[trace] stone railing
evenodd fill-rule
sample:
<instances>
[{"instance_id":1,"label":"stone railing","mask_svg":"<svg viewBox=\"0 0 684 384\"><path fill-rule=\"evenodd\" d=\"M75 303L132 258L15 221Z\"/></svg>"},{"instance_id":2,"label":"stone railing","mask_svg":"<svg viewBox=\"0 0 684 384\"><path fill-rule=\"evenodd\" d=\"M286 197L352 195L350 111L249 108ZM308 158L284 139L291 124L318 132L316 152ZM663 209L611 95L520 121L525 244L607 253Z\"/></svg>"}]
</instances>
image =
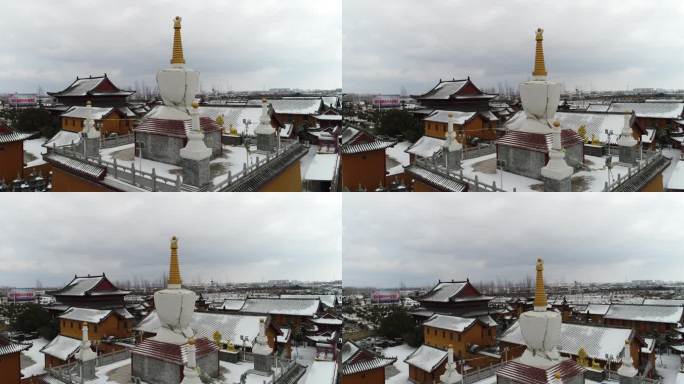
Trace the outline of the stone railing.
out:
<instances>
[{"instance_id":1,"label":"stone railing","mask_svg":"<svg viewBox=\"0 0 684 384\"><path fill-rule=\"evenodd\" d=\"M632 383L637 384L661 384L663 383L662 379L652 379L641 376L637 377L636 376L632 382ZM609 380L619 381L620 380L620 376L618 375L616 371L612 371L606 370L606 378Z\"/></svg>"},{"instance_id":2,"label":"stone railing","mask_svg":"<svg viewBox=\"0 0 684 384\"><path fill-rule=\"evenodd\" d=\"M127 135L104 137L101 138L100 143L101 148L111 148L120 146L134 143L135 136L132 133Z\"/></svg>"},{"instance_id":3,"label":"stone railing","mask_svg":"<svg viewBox=\"0 0 684 384\"><path fill-rule=\"evenodd\" d=\"M251 165L243 164L243 170L233 175L229 170L226 179L215 185L210 189L214 191L220 191L242 181L255 172L274 163L283 157L295 151L300 148L302 144L298 140L281 140L281 146L275 152L266 154L266 160L261 160L258 158Z\"/></svg>"},{"instance_id":4,"label":"stone railing","mask_svg":"<svg viewBox=\"0 0 684 384\"><path fill-rule=\"evenodd\" d=\"M63 365L54 367L46 368L45 370L48 375L66 384L73 384L80 383L80 377L78 377L78 366L77 362L74 362Z\"/></svg>"},{"instance_id":5,"label":"stone railing","mask_svg":"<svg viewBox=\"0 0 684 384\"><path fill-rule=\"evenodd\" d=\"M662 153L662 149L654 152L650 151L644 151L643 156L643 160L638 162L636 166L630 167L626 176L618 175L617 179L610 183L606 182L603 189L604 192L610 192L631 191L651 179L660 171L666 160L669 165L669 161Z\"/></svg>"},{"instance_id":6,"label":"stone railing","mask_svg":"<svg viewBox=\"0 0 684 384\"><path fill-rule=\"evenodd\" d=\"M98 367L107 365L129 359L131 357L130 350L126 349L125 350L117 351L106 354L98 355L96 366Z\"/></svg>"},{"instance_id":7,"label":"stone railing","mask_svg":"<svg viewBox=\"0 0 684 384\"><path fill-rule=\"evenodd\" d=\"M486 184L480 181L477 175L473 178L464 175L462 170L449 170L445 165L441 164L431 158L416 158L415 165L446 178L448 178L468 185L471 192L504 192L506 191L497 186L496 181L491 184Z\"/></svg>"},{"instance_id":8,"label":"stone railing","mask_svg":"<svg viewBox=\"0 0 684 384\"><path fill-rule=\"evenodd\" d=\"M465 148L463 151L463 159L466 160L496 153L496 145L492 144L478 144L478 147Z\"/></svg>"},{"instance_id":9,"label":"stone railing","mask_svg":"<svg viewBox=\"0 0 684 384\"><path fill-rule=\"evenodd\" d=\"M471 384L496 375L497 372L502 365L502 363L498 363L500 364L493 365L483 368L477 368L475 371L467 373L463 375L463 384Z\"/></svg>"},{"instance_id":10,"label":"stone railing","mask_svg":"<svg viewBox=\"0 0 684 384\"><path fill-rule=\"evenodd\" d=\"M63 156L96 166L107 168L107 175L115 179L142 189L155 192L157 191L168 192L180 191L181 187L181 179L179 175L174 179L163 177L156 174L154 167L151 172L147 172L141 169L136 169L134 161L129 167L118 164L116 159L111 162L99 158L91 157L87 157L83 154L75 150L75 146L56 147L52 149L53 153Z\"/></svg>"}]
</instances>

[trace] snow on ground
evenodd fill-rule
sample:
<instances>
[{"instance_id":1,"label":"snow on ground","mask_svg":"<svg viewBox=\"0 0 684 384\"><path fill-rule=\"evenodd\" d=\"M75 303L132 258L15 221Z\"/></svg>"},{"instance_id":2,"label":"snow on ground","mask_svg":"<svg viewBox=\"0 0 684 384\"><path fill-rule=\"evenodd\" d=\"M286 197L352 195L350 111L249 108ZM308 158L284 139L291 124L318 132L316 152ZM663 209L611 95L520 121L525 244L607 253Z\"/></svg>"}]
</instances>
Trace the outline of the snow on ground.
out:
<instances>
[{"instance_id":1,"label":"snow on ground","mask_svg":"<svg viewBox=\"0 0 684 384\"><path fill-rule=\"evenodd\" d=\"M676 149L663 149L663 154L667 157L672 158L672 162L670 166L663 172L663 183L665 187L667 187L675 169L680 160L682 154L680 150Z\"/></svg>"},{"instance_id":2,"label":"snow on ground","mask_svg":"<svg viewBox=\"0 0 684 384\"><path fill-rule=\"evenodd\" d=\"M96 379L85 382L88 384L127 384L124 382L122 382L109 377L109 375L112 371L128 366L128 370L130 371L131 359L126 359L121 361L100 367L96 369Z\"/></svg>"},{"instance_id":3,"label":"snow on ground","mask_svg":"<svg viewBox=\"0 0 684 384\"><path fill-rule=\"evenodd\" d=\"M657 374L663 378L663 384L679 384L677 376L680 370L681 360L680 356L675 354L669 355L656 355L656 370Z\"/></svg>"},{"instance_id":4,"label":"snow on ground","mask_svg":"<svg viewBox=\"0 0 684 384\"><path fill-rule=\"evenodd\" d=\"M390 347L383 350L383 355L386 357L395 357L398 359L394 364L394 369L388 369L391 371L399 371L392 376L386 379L386 383L393 384L410 384L409 377L409 366L403 361L417 349L405 344L394 347Z\"/></svg>"},{"instance_id":5,"label":"snow on ground","mask_svg":"<svg viewBox=\"0 0 684 384\"><path fill-rule=\"evenodd\" d=\"M33 345L30 349L22 352L22 368L21 372L24 377L29 377L37 375L44 373L44 354L40 353L40 349L47 345L48 341L44 338L40 338L32 341ZM29 360L23 357L29 358L33 361L28 365L24 366L24 362Z\"/></svg>"},{"instance_id":6,"label":"snow on ground","mask_svg":"<svg viewBox=\"0 0 684 384\"><path fill-rule=\"evenodd\" d=\"M302 365L307 367L311 365L315 358L316 352L316 347L300 346L298 347L293 347L291 356L295 358L296 362Z\"/></svg>"},{"instance_id":7,"label":"snow on ground","mask_svg":"<svg viewBox=\"0 0 684 384\"><path fill-rule=\"evenodd\" d=\"M40 137L38 138L24 141L23 146L25 154L24 155L27 167L31 167L39 165L45 164L45 161L43 161L42 154L46 153L47 149L41 146L48 140L44 137Z\"/></svg>"},{"instance_id":8,"label":"snow on ground","mask_svg":"<svg viewBox=\"0 0 684 384\"><path fill-rule=\"evenodd\" d=\"M315 145L311 145L309 148L308 153L301 159L300 164L301 175L303 176L307 174L309 168L312 162L314 157L315 157L319 150L319 147Z\"/></svg>"}]
</instances>

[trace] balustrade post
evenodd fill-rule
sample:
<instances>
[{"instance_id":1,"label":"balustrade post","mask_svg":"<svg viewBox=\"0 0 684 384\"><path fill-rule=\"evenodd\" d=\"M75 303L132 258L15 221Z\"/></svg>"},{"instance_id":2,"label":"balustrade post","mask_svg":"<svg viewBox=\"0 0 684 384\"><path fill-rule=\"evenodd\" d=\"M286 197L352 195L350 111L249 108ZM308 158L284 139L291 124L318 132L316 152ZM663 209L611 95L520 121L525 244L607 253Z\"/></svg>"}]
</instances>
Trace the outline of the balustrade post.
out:
<instances>
[{"instance_id":1,"label":"balustrade post","mask_svg":"<svg viewBox=\"0 0 684 384\"><path fill-rule=\"evenodd\" d=\"M132 182L135 186L136 178L134 162L131 163Z\"/></svg>"},{"instance_id":2,"label":"balustrade post","mask_svg":"<svg viewBox=\"0 0 684 384\"><path fill-rule=\"evenodd\" d=\"M176 177L176 189L177 191L181 191L181 185L180 174L177 174Z\"/></svg>"},{"instance_id":3,"label":"balustrade post","mask_svg":"<svg viewBox=\"0 0 684 384\"><path fill-rule=\"evenodd\" d=\"M154 167L152 170L151 176L152 178L152 191L155 192L157 191L156 184L156 171Z\"/></svg>"},{"instance_id":4,"label":"balustrade post","mask_svg":"<svg viewBox=\"0 0 684 384\"><path fill-rule=\"evenodd\" d=\"M118 171L117 160L115 156L113 160L114 168L114 178L117 179L118 177Z\"/></svg>"}]
</instances>

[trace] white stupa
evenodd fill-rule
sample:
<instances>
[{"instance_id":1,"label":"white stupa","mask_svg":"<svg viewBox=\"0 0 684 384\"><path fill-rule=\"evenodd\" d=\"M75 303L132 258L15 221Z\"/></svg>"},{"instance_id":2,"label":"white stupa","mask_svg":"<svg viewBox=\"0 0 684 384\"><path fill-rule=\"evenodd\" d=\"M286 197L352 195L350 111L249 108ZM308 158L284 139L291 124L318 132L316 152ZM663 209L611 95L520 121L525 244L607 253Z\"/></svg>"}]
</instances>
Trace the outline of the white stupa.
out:
<instances>
[{"instance_id":1,"label":"white stupa","mask_svg":"<svg viewBox=\"0 0 684 384\"><path fill-rule=\"evenodd\" d=\"M463 147L461 143L457 140L456 135L454 128L453 113L448 113L448 129L445 142L443 145L444 149L450 152L460 151Z\"/></svg>"},{"instance_id":2,"label":"white stupa","mask_svg":"<svg viewBox=\"0 0 684 384\"><path fill-rule=\"evenodd\" d=\"M160 342L178 345L186 344L190 338L194 337L194 332L189 325L194 313L197 296L193 291L182 289L177 249L178 249L178 239L174 236L171 241L170 247L171 251L169 276L168 280L167 289L162 290L155 292L154 297L155 308L161 324L156 336L150 339Z\"/></svg>"},{"instance_id":3,"label":"white stupa","mask_svg":"<svg viewBox=\"0 0 684 384\"><path fill-rule=\"evenodd\" d=\"M259 355L268 355L272 354L273 350L268 343L268 339L266 334L266 330L265 321L261 318L259 326L260 326L258 335L257 335L254 346L252 348L252 353Z\"/></svg>"},{"instance_id":4,"label":"white stupa","mask_svg":"<svg viewBox=\"0 0 684 384\"><path fill-rule=\"evenodd\" d=\"M560 100L561 89L561 85L557 83L548 81L544 58L543 45L543 31L540 27L536 33L536 46L535 63L532 80L520 84L520 95L524 111L526 115L526 119L522 126L519 130L524 132L545 134L552 133L551 125L551 121L554 117Z\"/></svg>"},{"instance_id":5,"label":"white stupa","mask_svg":"<svg viewBox=\"0 0 684 384\"><path fill-rule=\"evenodd\" d=\"M84 124L84 128L83 132L87 139L100 139L100 133L95 127L95 122L93 116L92 109L92 105L91 101L87 101L86 106L86 112L87 110L86 118Z\"/></svg>"},{"instance_id":6,"label":"white stupa","mask_svg":"<svg viewBox=\"0 0 684 384\"><path fill-rule=\"evenodd\" d=\"M638 370L634 366L631 354L631 349L629 340L625 340L625 345L624 354L622 359L622 363L620 367L617 371L618 375L625 378L634 378L638 374Z\"/></svg>"},{"instance_id":7,"label":"white stupa","mask_svg":"<svg viewBox=\"0 0 684 384\"><path fill-rule=\"evenodd\" d=\"M633 137L633 133L631 125L631 120L632 116L631 112L624 116L624 125L620 136L617 142L618 145L624 147L633 147L637 145L638 141Z\"/></svg>"},{"instance_id":8,"label":"white stupa","mask_svg":"<svg viewBox=\"0 0 684 384\"><path fill-rule=\"evenodd\" d=\"M448 352L448 358L444 373L440 376L440 380L441 384L458 384L462 383L463 376L457 371L457 366L453 358L454 353L452 345L449 345Z\"/></svg>"},{"instance_id":9,"label":"white stupa","mask_svg":"<svg viewBox=\"0 0 684 384\"><path fill-rule=\"evenodd\" d=\"M562 319L558 312L547 310L547 297L544 289L543 270L543 261L538 259L536 265L536 286L534 304L534 310L523 313L520 317L519 322L523 338L527 347L525 351L518 361L523 364L537 368L546 369L551 367L561 362L561 357L557 348L560 341Z\"/></svg>"},{"instance_id":10,"label":"white stupa","mask_svg":"<svg viewBox=\"0 0 684 384\"><path fill-rule=\"evenodd\" d=\"M264 152L269 152L273 151L276 145L276 132L271 123L271 118L269 114L268 105L266 99L262 99L262 111L258 126L255 128L254 132L257 138L257 150Z\"/></svg>"},{"instance_id":11,"label":"white stupa","mask_svg":"<svg viewBox=\"0 0 684 384\"><path fill-rule=\"evenodd\" d=\"M200 377L200 373L197 366L196 351L195 340L192 338L188 340L187 357L187 362L184 368L183 373L184 378L180 384L202 384Z\"/></svg>"},{"instance_id":12,"label":"white stupa","mask_svg":"<svg viewBox=\"0 0 684 384\"><path fill-rule=\"evenodd\" d=\"M549 160L545 167L541 168L541 175L546 178L558 181L563 180L567 180L573 175L573 168L569 166L565 160L565 156L561 146L561 129L560 122L556 121L553 123L552 134L553 141L551 150L549 153Z\"/></svg>"}]
</instances>

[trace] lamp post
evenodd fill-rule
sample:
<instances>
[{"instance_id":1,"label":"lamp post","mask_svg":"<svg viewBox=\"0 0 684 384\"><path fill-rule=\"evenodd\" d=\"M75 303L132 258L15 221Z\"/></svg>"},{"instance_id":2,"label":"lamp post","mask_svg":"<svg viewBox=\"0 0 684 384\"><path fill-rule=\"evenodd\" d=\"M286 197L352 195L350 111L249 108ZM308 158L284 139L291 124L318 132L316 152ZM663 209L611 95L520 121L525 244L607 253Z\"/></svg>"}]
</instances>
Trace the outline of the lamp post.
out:
<instances>
[{"instance_id":1,"label":"lamp post","mask_svg":"<svg viewBox=\"0 0 684 384\"><path fill-rule=\"evenodd\" d=\"M244 361L246 361L246 342L248 341L248 337L243 335L240 335L240 339L242 342L243 360Z\"/></svg>"}]
</instances>

